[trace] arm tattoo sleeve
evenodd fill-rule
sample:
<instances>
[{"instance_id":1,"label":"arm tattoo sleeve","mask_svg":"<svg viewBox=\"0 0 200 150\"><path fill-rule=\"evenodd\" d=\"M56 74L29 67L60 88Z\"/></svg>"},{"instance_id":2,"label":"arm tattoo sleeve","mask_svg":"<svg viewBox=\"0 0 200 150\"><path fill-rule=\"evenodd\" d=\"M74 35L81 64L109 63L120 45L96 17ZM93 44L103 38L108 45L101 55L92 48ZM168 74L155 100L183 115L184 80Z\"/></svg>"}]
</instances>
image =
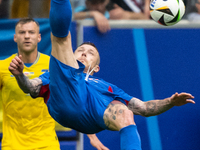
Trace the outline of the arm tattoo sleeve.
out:
<instances>
[{"instance_id":1,"label":"arm tattoo sleeve","mask_svg":"<svg viewBox=\"0 0 200 150\"><path fill-rule=\"evenodd\" d=\"M128 105L128 108L133 111L133 113L137 115L141 115L146 117L158 115L168 110L174 106L170 103L170 98L168 98L161 100L153 100L145 102L142 101L136 98L132 98Z\"/></svg>"},{"instance_id":2,"label":"arm tattoo sleeve","mask_svg":"<svg viewBox=\"0 0 200 150\"><path fill-rule=\"evenodd\" d=\"M15 77L17 81L19 86L23 91L25 93L30 93L33 97L37 97L39 94L42 84L42 83L41 79L38 78L30 79L23 74L19 76L17 76Z\"/></svg>"}]
</instances>

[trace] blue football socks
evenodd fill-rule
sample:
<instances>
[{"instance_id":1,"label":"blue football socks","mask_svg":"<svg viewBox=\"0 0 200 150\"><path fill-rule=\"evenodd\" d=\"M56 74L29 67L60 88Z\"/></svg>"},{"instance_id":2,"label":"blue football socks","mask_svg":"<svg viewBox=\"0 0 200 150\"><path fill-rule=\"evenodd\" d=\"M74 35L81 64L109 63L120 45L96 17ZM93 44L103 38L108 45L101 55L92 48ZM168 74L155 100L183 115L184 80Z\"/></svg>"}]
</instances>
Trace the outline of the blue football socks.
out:
<instances>
[{"instance_id":1,"label":"blue football socks","mask_svg":"<svg viewBox=\"0 0 200 150\"><path fill-rule=\"evenodd\" d=\"M120 130L120 142L121 150L141 150L141 142L139 134L137 130L137 126L135 125L130 125L126 127L125 127Z\"/></svg>"},{"instance_id":2,"label":"blue football socks","mask_svg":"<svg viewBox=\"0 0 200 150\"><path fill-rule=\"evenodd\" d=\"M72 17L72 10L70 2L70 0L51 0L50 19L50 24L51 30L54 36L59 37L66 37L68 35L70 28Z\"/></svg>"}]
</instances>

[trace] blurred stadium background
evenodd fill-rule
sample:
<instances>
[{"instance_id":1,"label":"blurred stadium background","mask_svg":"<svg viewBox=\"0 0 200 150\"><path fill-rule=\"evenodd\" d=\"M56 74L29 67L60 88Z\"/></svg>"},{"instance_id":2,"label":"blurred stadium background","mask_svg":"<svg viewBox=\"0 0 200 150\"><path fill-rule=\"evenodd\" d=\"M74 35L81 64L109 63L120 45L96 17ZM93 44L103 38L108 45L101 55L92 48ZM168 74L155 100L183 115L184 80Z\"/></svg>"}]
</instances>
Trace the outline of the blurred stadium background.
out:
<instances>
[{"instance_id":1,"label":"blurred stadium background","mask_svg":"<svg viewBox=\"0 0 200 150\"><path fill-rule=\"evenodd\" d=\"M200 64L200 49L199 51L200 43L200 23L193 23L183 20L176 25L169 27L165 27L158 24L151 20L146 22L142 20L138 21L133 20L129 21L122 20L118 21L110 21L111 31L105 34L101 34L97 29L93 20L84 20L71 23L71 26L73 50L84 41L90 41L95 43L100 52L101 58L101 71L95 75L118 86L131 95L145 101L152 99L162 99L170 96L176 92L188 92L194 95L196 103L195 105L190 104L180 107L175 107L168 111L158 116L146 118L139 116L135 116L136 123L141 137L143 150L200 150L200 110L200 106L199 102L200 96L199 90ZM64 128L57 124L56 128L61 145L61 150L95 150L90 144L87 136L70 129ZM12 54L17 52L16 45L13 40L14 28L15 24L18 19L0 19L0 59L4 59ZM42 36L42 42L39 43L39 51L49 55L51 50L49 20L47 19L36 19L40 24L40 29ZM104 145L113 150L119 150L119 133L111 131L103 131L97 134L97 135ZM79 0L75 0L72 3L74 7ZM2 122L2 116L0 121Z\"/></svg>"}]
</instances>

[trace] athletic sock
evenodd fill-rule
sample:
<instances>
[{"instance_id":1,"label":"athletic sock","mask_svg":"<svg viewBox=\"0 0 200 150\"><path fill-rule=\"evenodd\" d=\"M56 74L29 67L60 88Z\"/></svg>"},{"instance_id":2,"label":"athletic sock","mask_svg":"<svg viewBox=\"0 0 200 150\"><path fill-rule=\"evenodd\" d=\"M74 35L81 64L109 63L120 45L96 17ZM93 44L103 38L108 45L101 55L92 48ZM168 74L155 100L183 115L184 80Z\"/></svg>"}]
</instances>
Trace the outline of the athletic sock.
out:
<instances>
[{"instance_id":1,"label":"athletic sock","mask_svg":"<svg viewBox=\"0 0 200 150\"><path fill-rule=\"evenodd\" d=\"M141 142L139 134L137 130L137 126L135 125L130 125L126 127L125 127L120 130L120 144L121 150L141 150Z\"/></svg>"},{"instance_id":2,"label":"athletic sock","mask_svg":"<svg viewBox=\"0 0 200 150\"><path fill-rule=\"evenodd\" d=\"M72 17L72 10L70 2L70 0L51 0L51 4L50 15L49 20L50 18L50 24L51 30L54 36L59 37L66 37L68 35L71 23Z\"/></svg>"}]
</instances>

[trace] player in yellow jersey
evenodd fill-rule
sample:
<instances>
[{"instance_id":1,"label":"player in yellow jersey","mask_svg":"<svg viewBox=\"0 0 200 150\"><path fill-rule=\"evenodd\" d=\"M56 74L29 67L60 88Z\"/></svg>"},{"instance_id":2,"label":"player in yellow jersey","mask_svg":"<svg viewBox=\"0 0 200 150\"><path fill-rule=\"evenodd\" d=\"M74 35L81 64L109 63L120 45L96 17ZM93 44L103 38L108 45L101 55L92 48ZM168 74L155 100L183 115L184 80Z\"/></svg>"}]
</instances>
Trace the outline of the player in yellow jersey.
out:
<instances>
[{"instance_id":1,"label":"player in yellow jersey","mask_svg":"<svg viewBox=\"0 0 200 150\"><path fill-rule=\"evenodd\" d=\"M3 103L3 129L2 150L34 150L38 149L43 150L60 150L60 146L55 130L55 121L51 117L48 112L46 105L43 98L32 99L30 95L24 93L19 87L16 80L13 75L9 72L8 68L12 59L17 55L22 55L22 59L25 63L24 72L27 77L31 79L36 77L49 70L49 56L38 52L37 47L38 44L41 40L41 36L39 32L39 24L32 19L28 18L26 19L22 19L16 24L15 31L14 40L17 44L18 49L18 53L14 54L8 58L0 61L0 91L2 95L1 99Z\"/></svg>"}]
</instances>

